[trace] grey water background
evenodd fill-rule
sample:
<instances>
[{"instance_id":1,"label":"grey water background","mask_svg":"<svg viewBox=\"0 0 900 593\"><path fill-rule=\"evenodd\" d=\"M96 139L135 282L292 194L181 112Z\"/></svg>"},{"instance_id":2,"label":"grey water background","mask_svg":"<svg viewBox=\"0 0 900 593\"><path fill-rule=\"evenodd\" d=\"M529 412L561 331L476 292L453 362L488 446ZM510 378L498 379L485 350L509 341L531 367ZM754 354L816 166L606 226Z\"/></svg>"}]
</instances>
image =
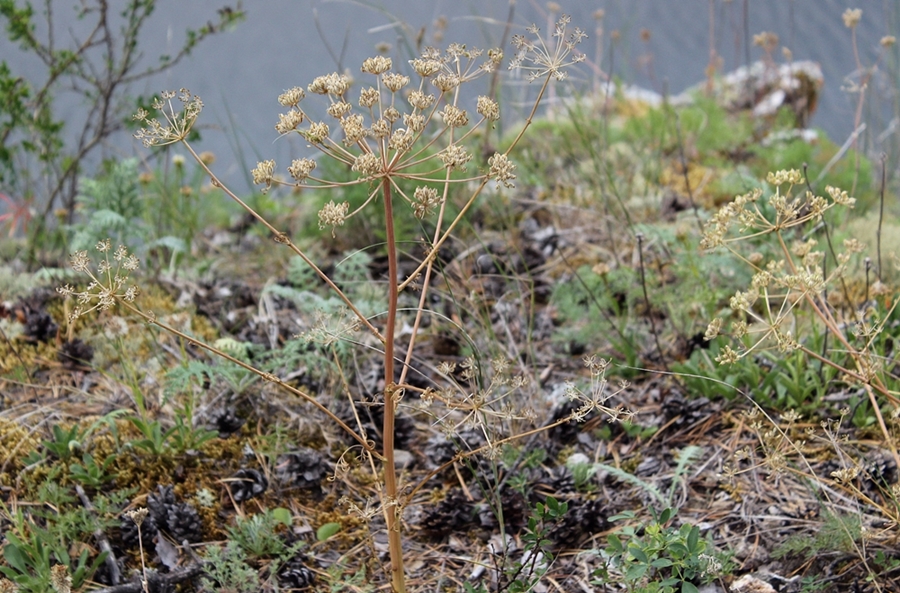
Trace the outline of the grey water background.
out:
<instances>
[{"instance_id":1,"label":"grey water background","mask_svg":"<svg viewBox=\"0 0 900 593\"><path fill-rule=\"evenodd\" d=\"M260 159L275 158L281 171L307 148L298 140L278 139L274 127L280 108L275 98L285 89L298 85L305 87L316 75L345 69L359 77L359 64L381 45L395 61L410 59L409 44L424 26L424 44L440 47L452 41L490 48L500 43L512 4L506 0L370 0L244 0L245 20L232 30L206 40L173 69L131 87L131 95L148 95L185 86L203 99L205 107L200 119L203 139L197 148L217 154L216 171L239 192L249 190L248 171ZM596 68L630 84L675 94L704 80L710 54L710 40L722 61L720 71L730 71L763 55L749 37L763 31L775 32L797 60L813 60L820 63L826 83L811 126L822 128L841 145L852 131L857 95L844 91L847 81L858 76L848 30L840 17L846 8L861 8L864 15L857 31L861 63L871 65L879 51L879 40L886 34L900 36L900 0L691 0L577 0L557 3L590 37L580 46L596 69L583 68L557 89L557 97L597 90ZM177 51L187 29L215 19L215 10L235 2L204 0L160 0L141 37L141 47L149 65L151 56ZM883 62L869 90L880 106L867 132L871 149L899 132L890 125L891 114L899 113L897 93L883 69L898 68L896 48ZM524 33L524 27L534 22L546 33L551 22L546 2L514 1L512 33ZM0 55L14 67L38 74L39 63L27 59L4 38L0 42ZM104 156L148 155L147 151L124 133L104 149ZM84 113L82 98L61 94L58 102L73 133ZM507 78L504 108L515 110L525 103L521 79ZM78 34L79 22L65 22L65 1L56 10L72 38ZM439 19L446 22L440 42L434 37ZM598 8L606 12L602 21L594 18ZM642 40L643 29L650 32L649 40ZM613 45L612 31L620 37ZM512 46L502 48L510 57Z\"/></svg>"}]
</instances>

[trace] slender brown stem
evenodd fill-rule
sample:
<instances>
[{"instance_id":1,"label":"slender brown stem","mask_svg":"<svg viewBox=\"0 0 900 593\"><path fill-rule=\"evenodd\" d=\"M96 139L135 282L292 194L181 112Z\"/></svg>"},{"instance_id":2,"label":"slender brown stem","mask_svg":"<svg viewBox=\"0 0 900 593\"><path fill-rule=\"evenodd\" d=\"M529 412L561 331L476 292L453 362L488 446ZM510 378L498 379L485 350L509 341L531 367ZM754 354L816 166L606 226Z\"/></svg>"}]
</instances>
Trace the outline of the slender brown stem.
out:
<instances>
[{"instance_id":1,"label":"slender brown stem","mask_svg":"<svg viewBox=\"0 0 900 593\"><path fill-rule=\"evenodd\" d=\"M394 424L396 405L395 397L399 395L400 390L394 380L394 359L396 319L399 299L397 251L392 204L392 190L389 177L382 179L382 190L384 205L386 237L388 256L388 304L387 321L384 333L384 380L383 445L385 497L382 503L388 534L392 586L394 593L406 593L403 561L402 540L400 531L398 487L394 454Z\"/></svg>"}]
</instances>

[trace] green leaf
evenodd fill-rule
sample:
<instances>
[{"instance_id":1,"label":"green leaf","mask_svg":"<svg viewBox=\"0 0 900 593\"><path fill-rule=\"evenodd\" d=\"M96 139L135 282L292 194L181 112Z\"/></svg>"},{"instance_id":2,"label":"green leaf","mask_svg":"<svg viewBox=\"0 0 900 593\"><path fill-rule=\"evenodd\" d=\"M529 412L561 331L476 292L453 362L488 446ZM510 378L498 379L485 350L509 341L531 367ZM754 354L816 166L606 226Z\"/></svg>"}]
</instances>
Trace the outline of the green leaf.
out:
<instances>
[{"instance_id":1,"label":"green leaf","mask_svg":"<svg viewBox=\"0 0 900 593\"><path fill-rule=\"evenodd\" d=\"M698 547L700 532L699 527L695 526L690 530L687 539L687 546L690 553L694 553L699 551Z\"/></svg>"},{"instance_id":2,"label":"green leaf","mask_svg":"<svg viewBox=\"0 0 900 593\"><path fill-rule=\"evenodd\" d=\"M658 569L661 568L666 568L671 566L674 564L673 561L667 558L660 558L651 562L651 566Z\"/></svg>"},{"instance_id":3,"label":"green leaf","mask_svg":"<svg viewBox=\"0 0 900 593\"><path fill-rule=\"evenodd\" d=\"M658 519L659 524L667 524L674 514L674 512L671 508L667 508L663 510Z\"/></svg>"},{"instance_id":4,"label":"green leaf","mask_svg":"<svg viewBox=\"0 0 900 593\"><path fill-rule=\"evenodd\" d=\"M614 534L610 534L607 536L607 540L611 549L612 549L614 553L621 554L625 549L619 537Z\"/></svg>"},{"instance_id":5,"label":"green leaf","mask_svg":"<svg viewBox=\"0 0 900 593\"><path fill-rule=\"evenodd\" d=\"M288 527L292 525L292 517L290 512L288 509L281 507L272 510L271 513L272 517L277 521ZM332 524L325 524L328 525L334 525Z\"/></svg>"},{"instance_id":6,"label":"green leaf","mask_svg":"<svg viewBox=\"0 0 900 593\"><path fill-rule=\"evenodd\" d=\"M10 565L21 573L26 574L29 572L26 557L16 545L9 543L3 549L5 559ZM9 540L9 535L6 536Z\"/></svg>"},{"instance_id":7,"label":"green leaf","mask_svg":"<svg viewBox=\"0 0 900 593\"><path fill-rule=\"evenodd\" d=\"M641 562L645 563L649 563L649 559L644 550L636 546L629 546L628 550L631 555L636 559Z\"/></svg>"},{"instance_id":8,"label":"green leaf","mask_svg":"<svg viewBox=\"0 0 900 593\"><path fill-rule=\"evenodd\" d=\"M634 519L636 515L633 511L624 511L624 512L614 515L608 518L608 521L613 522L623 520L627 520Z\"/></svg>"},{"instance_id":9,"label":"green leaf","mask_svg":"<svg viewBox=\"0 0 900 593\"><path fill-rule=\"evenodd\" d=\"M646 573L650 566L646 564L636 564L629 567L625 574L625 581L636 581L642 578Z\"/></svg>"},{"instance_id":10,"label":"green leaf","mask_svg":"<svg viewBox=\"0 0 900 593\"><path fill-rule=\"evenodd\" d=\"M683 582L682 584L681 593L699 593L698 588L694 585L688 582Z\"/></svg>"},{"instance_id":11,"label":"green leaf","mask_svg":"<svg viewBox=\"0 0 900 593\"><path fill-rule=\"evenodd\" d=\"M321 542L326 540L337 533L341 530L341 523L331 522L322 525L318 529L316 533L317 540Z\"/></svg>"}]
</instances>

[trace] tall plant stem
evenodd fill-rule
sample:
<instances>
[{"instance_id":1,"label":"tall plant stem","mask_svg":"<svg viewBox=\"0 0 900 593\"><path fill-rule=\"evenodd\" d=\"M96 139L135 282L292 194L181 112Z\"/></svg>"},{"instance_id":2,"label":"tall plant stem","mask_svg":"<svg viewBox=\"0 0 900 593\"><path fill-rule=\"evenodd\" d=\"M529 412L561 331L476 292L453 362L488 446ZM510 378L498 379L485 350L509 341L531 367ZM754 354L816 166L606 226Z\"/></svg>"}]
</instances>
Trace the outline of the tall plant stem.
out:
<instances>
[{"instance_id":1,"label":"tall plant stem","mask_svg":"<svg viewBox=\"0 0 900 593\"><path fill-rule=\"evenodd\" d=\"M386 176L382 181L382 189L385 217L386 243L388 255L388 302L387 321L384 333L384 381L383 444L385 497L382 503L388 533L392 586L394 593L406 593L403 561L402 540L400 531L398 490L394 450L394 425L396 404L395 397L400 396L399 389L394 381L394 347L396 320L399 297L397 251L392 205L392 195L390 179Z\"/></svg>"}]
</instances>

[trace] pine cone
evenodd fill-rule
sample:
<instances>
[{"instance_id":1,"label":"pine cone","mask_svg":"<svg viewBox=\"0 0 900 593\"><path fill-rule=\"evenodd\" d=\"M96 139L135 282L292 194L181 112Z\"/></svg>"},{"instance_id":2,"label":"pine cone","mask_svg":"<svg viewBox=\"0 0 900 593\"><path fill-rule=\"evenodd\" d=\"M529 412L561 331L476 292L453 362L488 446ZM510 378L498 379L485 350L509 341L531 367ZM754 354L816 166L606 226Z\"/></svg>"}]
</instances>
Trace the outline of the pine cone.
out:
<instances>
[{"instance_id":1,"label":"pine cone","mask_svg":"<svg viewBox=\"0 0 900 593\"><path fill-rule=\"evenodd\" d=\"M202 541L202 524L201 519L196 509L190 503L179 503L168 507L168 532L176 541L180 543L186 540L191 543L196 543Z\"/></svg>"},{"instance_id":2,"label":"pine cone","mask_svg":"<svg viewBox=\"0 0 900 593\"><path fill-rule=\"evenodd\" d=\"M169 509L174 508L177 504L175 499L173 485L168 485L164 486L158 485L156 491L148 496L147 503L150 513L150 517L154 520L156 527L168 530L169 526L168 520L169 514Z\"/></svg>"},{"instance_id":3,"label":"pine cone","mask_svg":"<svg viewBox=\"0 0 900 593\"><path fill-rule=\"evenodd\" d=\"M864 477L862 485L864 490L870 493L882 492L889 491L892 485L898 482L898 468L892 457L886 451L878 450L870 451L866 456L866 462L863 467L864 471Z\"/></svg>"},{"instance_id":4,"label":"pine cone","mask_svg":"<svg viewBox=\"0 0 900 593\"><path fill-rule=\"evenodd\" d=\"M75 340L65 342L61 345L57 355L58 360L67 368L75 370L83 364L87 364L92 360L94 352L92 347L83 342L81 339L76 338Z\"/></svg>"},{"instance_id":5,"label":"pine cone","mask_svg":"<svg viewBox=\"0 0 900 593\"><path fill-rule=\"evenodd\" d=\"M548 494L557 498L563 495L573 494L576 492L575 481L571 470L565 466L559 466L555 468L548 468L545 475L536 482L535 489L546 495Z\"/></svg>"},{"instance_id":6,"label":"pine cone","mask_svg":"<svg viewBox=\"0 0 900 593\"><path fill-rule=\"evenodd\" d=\"M357 409L357 414L368 439L372 440L378 448L383 444L382 434L383 424L383 406L379 403L363 402ZM395 415L394 429L395 448L407 450L415 430L415 425L409 417L399 412ZM358 425L356 415L346 402L341 402L332 410L338 417L350 427L356 429Z\"/></svg>"},{"instance_id":7,"label":"pine cone","mask_svg":"<svg viewBox=\"0 0 900 593\"><path fill-rule=\"evenodd\" d=\"M448 491L444 499L435 505L425 509L420 524L421 529L432 538L441 539L453 533L468 530L472 525L475 512L474 504L468 500L461 488L457 487Z\"/></svg>"},{"instance_id":8,"label":"pine cone","mask_svg":"<svg viewBox=\"0 0 900 593\"><path fill-rule=\"evenodd\" d=\"M460 432L452 438L448 437L443 434L436 434L430 438L424 448L424 452L430 468L437 468L451 460L460 450L467 451L476 449L485 444L484 436L478 431L471 429Z\"/></svg>"},{"instance_id":9,"label":"pine cone","mask_svg":"<svg viewBox=\"0 0 900 593\"><path fill-rule=\"evenodd\" d=\"M711 408L709 399L705 397L688 398L675 390L667 394L663 402L663 410L666 422L674 419L673 425L677 427L692 425L703 420L709 416Z\"/></svg>"},{"instance_id":10,"label":"pine cone","mask_svg":"<svg viewBox=\"0 0 900 593\"><path fill-rule=\"evenodd\" d=\"M26 309L25 314L24 335L30 340L38 342L45 342L54 337L58 329L57 325L49 314L45 312Z\"/></svg>"},{"instance_id":11,"label":"pine cone","mask_svg":"<svg viewBox=\"0 0 900 593\"><path fill-rule=\"evenodd\" d=\"M518 491L507 488L503 492L501 497L503 522L505 531L511 533L518 533L526 524L529 513L528 503L524 496ZM493 505L483 501L479 506L479 519L482 527L493 532L498 526L498 518Z\"/></svg>"},{"instance_id":12,"label":"pine cone","mask_svg":"<svg viewBox=\"0 0 900 593\"><path fill-rule=\"evenodd\" d=\"M550 531L549 539L558 547L574 549L583 541L592 535L603 531L608 528L604 513L603 503L598 499L587 499L582 497L568 499L568 511Z\"/></svg>"},{"instance_id":13,"label":"pine cone","mask_svg":"<svg viewBox=\"0 0 900 593\"><path fill-rule=\"evenodd\" d=\"M218 431L220 438L224 438L239 431L247 419L237 417L233 408L223 408L212 413L210 417L211 424L211 428Z\"/></svg>"},{"instance_id":14,"label":"pine cone","mask_svg":"<svg viewBox=\"0 0 900 593\"><path fill-rule=\"evenodd\" d=\"M263 493L268 487L268 481L262 473L254 469L245 468L237 471L233 477L231 484L231 490L233 497L236 502L242 502L253 498Z\"/></svg>"},{"instance_id":15,"label":"pine cone","mask_svg":"<svg viewBox=\"0 0 900 593\"><path fill-rule=\"evenodd\" d=\"M306 566L306 560L305 556L297 556L290 560L278 575L278 581L281 586L288 589L305 589L313 585L315 581L315 573Z\"/></svg>"},{"instance_id":16,"label":"pine cone","mask_svg":"<svg viewBox=\"0 0 900 593\"><path fill-rule=\"evenodd\" d=\"M120 518L120 539L125 550L137 550L140 548L138 540L138 527L130 517L123 515ZM141 524L140 531L140 539L144 549L151 549L153 544L153 540L158 534L156 523L152 515L148 515Z\"/></svg>"},{"instance_id":17,"label":"pine cone","mask_svg":"<svg viewBox=\"0 0 900 593\"><path fill-rule=\"evenodd\" d=\"M304 449L282 455L279 460L277 467L277 475L281 481L293 484L304 489L319 488L322 481L330 471L328 466L321 454L316 450L309 448Z\"/></svg>"}]
</instances>

